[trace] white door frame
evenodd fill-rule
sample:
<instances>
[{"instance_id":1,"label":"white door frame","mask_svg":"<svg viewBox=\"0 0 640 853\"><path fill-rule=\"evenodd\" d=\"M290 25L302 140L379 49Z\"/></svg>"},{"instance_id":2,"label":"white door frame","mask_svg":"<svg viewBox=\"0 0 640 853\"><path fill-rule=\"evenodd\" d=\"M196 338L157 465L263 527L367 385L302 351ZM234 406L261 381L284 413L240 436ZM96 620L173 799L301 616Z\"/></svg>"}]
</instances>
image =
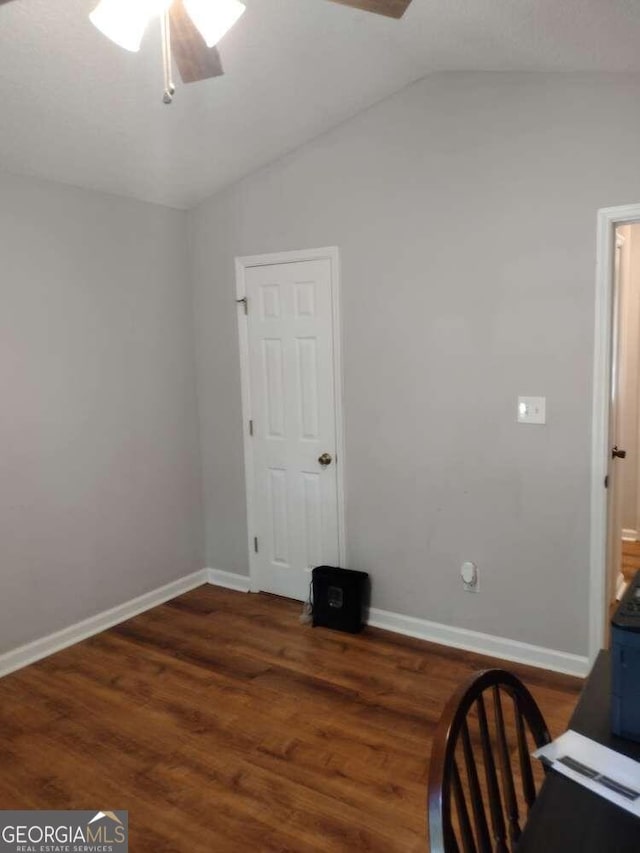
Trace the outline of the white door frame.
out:
<instances>
[{"instance_id":1,"label":"white door frame","mask_svg":"<svg viewBox=\"0 0 640 853\"><path fill-rule=\"evenodd\" d=\"M246 297L245 271L251 267L318 260L330 260L331 276L334 368L336 453L337 465L338 552L341 567L347 567L346 525L345 510L345 455L341 345L342 338L341 329L340 261L338 247L272 253L239 257L235 259L237 301L242 302ZM250 588L252 592L259 592L257 556L254 549L255 523L254 490L255 486L254 473L253 448L249 427L252 416L248 327L243 308L239 305L238 316L238 326L240 354L245 473L249 565L250 569Z\"/></svg>"},{"instance_id":2,"label":"white door frame","mask_svg":"<svg viewBox=\"0 0 640 853\"><path fill-rule=\"evenodd\" d=\"M607 493L604 482L608 469L610 447L609 426L609 409L611 397L613 281L616 226L640 221L640 204L599 209L598 213L597 238L595 324L593 390L591 478L590 580L589 609L589 658L592 664L604 643L607 618L607 568L606 564L607 546Z\"/></svg>"}]
</instances>

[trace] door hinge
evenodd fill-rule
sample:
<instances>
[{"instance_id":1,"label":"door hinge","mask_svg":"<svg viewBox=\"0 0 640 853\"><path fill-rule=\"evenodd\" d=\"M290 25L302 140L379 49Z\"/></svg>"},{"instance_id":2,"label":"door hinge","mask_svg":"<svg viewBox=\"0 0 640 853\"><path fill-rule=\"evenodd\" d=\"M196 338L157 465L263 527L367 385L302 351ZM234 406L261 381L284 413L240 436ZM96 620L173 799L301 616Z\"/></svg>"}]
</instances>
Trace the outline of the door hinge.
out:
<instances>
[{"instance_id":1,"label":"door hinge","mask_svg":"<svg viewBox=\"0 0 640 853\"><path fill-rule=\"evenodd\" d=\"M249 435L252 436L254 435L254 424L253 420L249 420Z\"/></svg>"},{"instance_id":2,"label":"door hinge","mask_svg":"<svg viewBox=\"0 0 640 853\"><path fill-rule=\"evenodd\" d=\"M236 300L237 305L238 304L243 304L244 312L245 315L248 315L248 299L245 295L245 297Z\"/></svg>"},{"instance_id":3,"label":"door hinge","mask_svg":"<svg viewBox=\"0 0 640 853\"><path fill-rule=\"evenodd\" d=\"M258 545L258 538L256 537L254 537L254 549L255 553L258 553L259 550Z\"/></svg>"},{"instance_id":4,"label":"door hinge","mask_svg":"<svg viewBox=\"0 0 640 853\"><path fill-rule=\"evenodd\" d=\"M609 481L609 477L607 474L604 479L604 485L605 489L608 489Z\"/></svg>"}]
</instances>

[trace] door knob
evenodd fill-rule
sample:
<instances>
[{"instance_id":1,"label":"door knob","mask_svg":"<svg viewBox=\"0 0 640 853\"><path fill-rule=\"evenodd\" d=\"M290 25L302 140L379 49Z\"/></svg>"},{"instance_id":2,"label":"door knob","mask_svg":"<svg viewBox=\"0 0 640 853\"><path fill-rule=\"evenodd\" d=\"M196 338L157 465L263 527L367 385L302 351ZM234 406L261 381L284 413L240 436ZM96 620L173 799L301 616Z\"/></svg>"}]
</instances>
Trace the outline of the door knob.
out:
<instances>
[{"instance_id":1,"label":"door knob","mask_svg":"<svg viewBox=\"0 0 640 853\"><path fill-rule=\"evenodd\" d=\"M318 458L318 462L321 466L326 467L330 465L332 461L332 457L330 453L325 452Z\"/></svg>"},{"instance_id":2,"label":"door knob","mask_svg":"<svg viewBox=\"0 0 640 853\"><path fill-rule=\"evenodd\" d=\"M622 459L626 458L626 450L618 449L618 447L614 446L612 450L612 458L618 458Z\"/></svg>"}]
</instances>

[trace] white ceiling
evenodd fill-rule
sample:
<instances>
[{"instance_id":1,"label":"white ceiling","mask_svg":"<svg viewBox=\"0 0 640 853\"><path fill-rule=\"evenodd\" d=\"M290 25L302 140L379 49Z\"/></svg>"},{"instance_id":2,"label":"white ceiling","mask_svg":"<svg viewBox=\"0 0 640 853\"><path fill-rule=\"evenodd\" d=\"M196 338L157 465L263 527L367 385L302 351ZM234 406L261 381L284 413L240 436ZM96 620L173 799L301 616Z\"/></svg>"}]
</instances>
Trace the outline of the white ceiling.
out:
<instances>
[{"instance_id":1,"label":"white ceiling","mask_svg":"<svg viewBox=\"0 0 640 853\"><path fill-rule=\"evenodd\" d=\"M179 88L173 106L163 106L159 34L155 26L148 31L140 54L131 54L115 46L94 29L86 17L98 0L18 0L0 8L0 168L180 207L191 206L237 178L292 149L431 71L449 70L640 71L640 2L636 0L414 0L401 22L369 14L322 0L246 0L247 13L219 45L227 75L221 78Z\"/></svg>"}]
</instances>

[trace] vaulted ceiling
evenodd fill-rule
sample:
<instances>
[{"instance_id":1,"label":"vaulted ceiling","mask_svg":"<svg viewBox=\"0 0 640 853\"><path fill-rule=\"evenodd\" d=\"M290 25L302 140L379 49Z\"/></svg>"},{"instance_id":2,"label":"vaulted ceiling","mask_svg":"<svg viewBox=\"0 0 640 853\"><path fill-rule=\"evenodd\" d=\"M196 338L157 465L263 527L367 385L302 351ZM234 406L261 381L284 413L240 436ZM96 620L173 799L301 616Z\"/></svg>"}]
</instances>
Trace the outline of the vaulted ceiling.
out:
<instances>
[{"instance_id":1,"label":"vaulted ceiling","mask_svg":"<svg viewBox=\"0 0 640 853\"><path fill-rule=\"evenodd\" d=\"M98 0L18 0L0 7L0 168L180 207L191 206L237 178L283 154L430 72L445 70L593 71L640 72L640 4L634 0L414 0L403 20L395 21L322 0L246 0L247 13L219 45L226 76L178 89L174 105L163 106L159 27L150 27L139 54L131 54L111 43L91 26L87 16Z\"/></svg>"}]
</instances>

